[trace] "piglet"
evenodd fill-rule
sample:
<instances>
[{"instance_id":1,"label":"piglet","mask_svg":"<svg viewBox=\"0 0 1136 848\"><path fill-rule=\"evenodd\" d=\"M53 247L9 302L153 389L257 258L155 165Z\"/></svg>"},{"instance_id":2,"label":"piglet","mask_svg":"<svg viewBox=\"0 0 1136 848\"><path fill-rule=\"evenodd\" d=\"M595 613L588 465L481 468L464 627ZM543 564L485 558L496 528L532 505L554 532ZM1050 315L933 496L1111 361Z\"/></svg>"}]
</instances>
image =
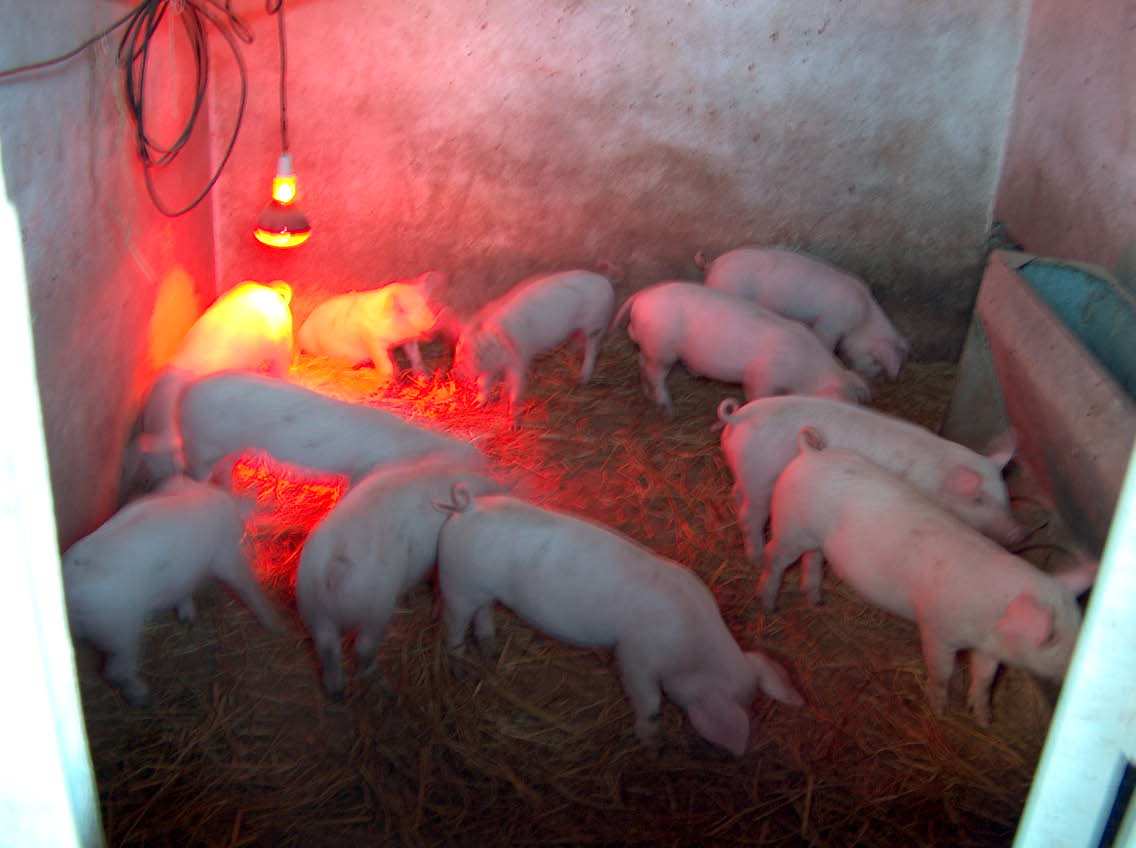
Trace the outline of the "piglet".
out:
<instances>
[{"instance_id":1,"label":"piglet","mask_svg":"<svg viewBox=\"0 0 1136 848\"><path fill-rule=\"evenodd\" d=\"M430 271L410 280L393 282L374 290L342 294L327 299L313 310L300 329L297 338L301 351L345 359L356 365L370 361L384 384L397 376L398 369L391 354L394 349L403 348L415 372L426 372L417 342L430 338L438 328L438 316L430 301L436 292L447 285L447 275L438 271Z\"/></svg>"},{"instance_id":2,"label":"piglet","mask_svg":"<svg viewBox=\"0 0 1136 848\"><path fill-rule=\"evenodd\" d=\"M179 442L175 419L177 402L181 392L192 381L208 374L233 369L264 372L277 377L288 375L293 353L293 325L290 309L291 287L279 280L267 285L249 281L241 283L219 297L194 323L168 365L156 375L144 406L139 437L131 452L136 453L146 477L139 482L147 489L178 471L176 454Z\"/></svg>"},{"instance_id":3,"label":"piglet","mask_svg":"<svg viewBox=\"0 0 1136 848\"><path fill-rule=\"evenodd\" d=\"M663 692L685 711L700 736L740 757L748 746L750 708L758 689L784 703L799 705L804 702L781 667L760 653L742 653L724 624L712 594L689 570L654 554L617 533L587 521L537 507L503 494L474 498L457 485L448 504L438 504L452 514L442 528L439 543L439 574L448 649L460 654L472 619L481 649L492 652L494 636L493 603L499 600L530 624L559 639L576 645L614 648L624 687L635 711L637 736L648 745L656 739Z\"/></svg>"},{"instance_id":4,"label":"piglet","mask_svg":"<svg viewBox=\"0 0 1136 848\"><path fill-rule=\"evenodd\" d=\"M356 630L355 649L361 667L377 670L377 651L399 597L426 579L437 559L438 535L446 516L432 506L433 501L447 497L453 485L460 483L467 491L478 494L500 491L502 486L475 469L464 468L447 459L429 458L374 470L355 485L314 530L304 546L297 577L297 602L302 617L313 638L322 665L324 689L333 696L342 692L345 683L341 654L342 636Z\"/></svg>"},{"instance_id":5,"label":"piglet","mask_svg":"<svg viewBox=\"0 0 1136 848\"><path fill-rule=\"evenodd\" d=\"M742 247L721 255L706 267L705 283L708 287L747 298L780 315L809 325L829 351L834 350L854 370L870 380L884 371L895 380L909 351L909 343L899 334L862 280L821 260L785 248L769 247ZM695 264L706 266L699 254Z\"/></svg>"},{"instance_id":6,"label":"piglet","mask_svg":"<svg viewBox=\"0 0 1136 848\"><path fill-rule=\"evenodd\" d=\"M62 558L62 571L72 638L87 640L106 655L104 675L133 705L145 704L150 692L137 673L141 633L149 615L173 607L183 621L195 617L192 593L209 578L216 578L231 587L265 626L276 631L282 625L253 576L242 547L244 524L252 506L211 485L176 477L167 481L159 490L130 503L91 534L74 544Z\"/></svg>"},{"instance_id":7,"label":"piglet","mask_svg":"<svg viewBox=\"0 0 1136 848\"><path fill-rule=\"evenodd\" d=\"M377 466L439 453L466 463L483 463L482 454L472 445L431 429L412 424L395 415L369 406L340 401L291 383L250 374L232 372L206 377L184 390L179 411L179 425L183 438L184 463L189 475L199 480L211 475L225 483L233 461L246 450L263 450L278 460L306 469L343 474L355 481Z\"/></svg>"},{"instance_id":8,"label":"piglet","mask_svg":"<svg viewBox=\"0 0 1136 848\"><path fill-rule=\"evenodd\" d=\"M630 315L628 334L640 347L639 360L645 390L670 415L673 406L664 381L673 365L679 360L693 373L727 382L742 383L747 399L783 394L807 394L835 398L855 403L870 400L870 389L861 377L845 369L805 326L777 315L736 296L690 283L674 281L661 283L636 292L624 303L612 324L618 326L625 315Z\"/></svg>"},{"instance_id":9,"label":"piglet","mask_svg":"<svg viewBox=\"0 0 1136 848\"><path fill-rule=\"evenodd\" d=\"M717 417L725 425L721 438L722 450L735 480L734 496L749 558L756 563L761 550L773 487L777 477L797 454L797 436L803 426L814 428L830 447L855 451L903 478L972 527L1008 546L1023 540L1026 530L1013 517L1002 472L1014 454L1014 434L1009 431L991 445L986 456L935 435L923 427L867 409L820 398L782 397L755 400L739 408L737 400L727 399L720 404Z\"/></svg>"},{"instance_id":10,"label":"piglet","mask_svg":"<svg viewBox=\"0 0 1136 848\"><path fill-rule=\"evenodd\" d=\"M608 278L584 269L528 277L503 296L482 308L467 325L456 344L453 369L460 380L477 383L480 401L486 403L494 386L503 377L508 387L510 406L515 418L519 416L529 364L535 356L558 346L574 335L582 336L584 352L579 382L585 385L592 375L599 348L614 309L614 291Z\"/></svg>"},{"instance_id":11,"label":"piglet","mask_svg":"<svg viewBox=\"0 0 1136 848\"><path fill-rule=\"evenodd\" d=\"M824 448L820 435L810 427L801 429L798 455L781 474L773 491L772 537L764 552L763 602L768 611L774 607L783 573L793 563L802 558L802 586L812 604L820 601L821 564L827 559L838 576L870 602L918 624L928 676L928 693L933 710L940 715L946 707L948 685L959 650L971 650L969 705L982 725L990 722L990 688L999 664L1022 667L1044 678L1059 681L1065 674L1082 619L1075 596L1089 587L1097 569L1094 562L1051 577L1004 550L936 505L911 485L854 452Z\"/></svg>"}]
</instances>

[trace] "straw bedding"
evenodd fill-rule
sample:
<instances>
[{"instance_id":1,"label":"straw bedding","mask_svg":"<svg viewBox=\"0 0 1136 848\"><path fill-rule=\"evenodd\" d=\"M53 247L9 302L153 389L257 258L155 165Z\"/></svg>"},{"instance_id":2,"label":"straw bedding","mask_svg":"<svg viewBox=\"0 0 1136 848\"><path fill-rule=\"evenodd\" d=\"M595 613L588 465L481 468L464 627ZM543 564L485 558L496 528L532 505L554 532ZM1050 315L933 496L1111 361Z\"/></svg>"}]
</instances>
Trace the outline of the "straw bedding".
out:
<instances>
[{"instance_id":1,"label":"straw bedding","mask_svg":"<svg viewBox=\"0 0 1136 848\"><path fill-rule=\"evenodd\" d=\"M236 486L255 489L266 511L250 527L257 569L272 598L289 612L290 631L270 635L225 590L212 586L198 596L199 619L188 627L163 614L147 630L142 669L156 697L150 710L130 710L98 676L95 656L80 652L81 685L106 831L111 845L259 845L288 846L510 844L1005 845L1021 810L1052 709L1052 692L1019 671L1004 672L995 689L993 728L984 731L963 710L964 673L953 679L952 709L942 721L932 716L922 689L924 674L915 627L866 605L826 575L826 605L809 609L793 582L787 582L777 614L764 616L755 597L755 574L744 558L714 424L716 404L737 389L676 372L670 377L677 415L666 422L641 394L633 349L625 337L608 340L591 385L576 387L576 351L556 352L535 364L522 428L511 430L502 405L481 410L441 372L430 380L405 377L387 391L376 388L371 369L351 370L317 358L304 358L292 376L313 389L391 409L471 438L503 467L522 473L526 497L596 518L687 565L707 581L742 648L760 647L786 664L809 704L797 710L759 698L750 754L735 761L699 739L673 704L664 707L664 745L657 755L642 748L608 653L556 644L498 610L500 656L472 661L458 680L444 651L429 586L407 597L380 651L383 677L353 679L342 702L327 701L320 688L314 654L295 612L294 575L303 536L344 490L341 479L301 480L256 458L237 468ZM879 386L876 407L934 427L950 393L953 365L916 363L897 384ZM426 349L428 362L445 365L442 350Z\"/></svg>"}]
</instances>

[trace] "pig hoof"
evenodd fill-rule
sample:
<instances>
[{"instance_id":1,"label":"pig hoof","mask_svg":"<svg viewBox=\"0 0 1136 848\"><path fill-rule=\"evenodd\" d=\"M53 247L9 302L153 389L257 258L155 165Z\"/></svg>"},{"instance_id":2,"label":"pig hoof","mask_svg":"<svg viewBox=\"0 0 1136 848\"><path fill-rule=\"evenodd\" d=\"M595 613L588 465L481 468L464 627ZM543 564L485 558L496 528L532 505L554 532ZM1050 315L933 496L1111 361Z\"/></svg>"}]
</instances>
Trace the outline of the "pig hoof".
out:
<instances>
[{"instance_id":1,"label":"pig hoof","mask_svg":"<svg viewBox=\"0 0 1136 848\"><path fill-rule=\"evenodd\" d=\"M807 598L809 605L814 608L824 606L825 602L824 598L818 594L814 595L810 594Z\"/></svg>"},{"instance_id":2,"label":"pig hoof","mask_svg":"<svg viewBox=\"0 0 1136 848\"><path fill-rule=\"evenodd\" d=\"M283 619L275 614L263 614L257 616L259 622L264 629L273 634L280 634L285 633L287 629Z\"/></svg>"},{"instance_id":3,"label":"pig hoof","mask_svg":"<svg viewBox=\"0 0 1136 848\"><path fill-rule=\"evenodd\" d=\"M323 681L323 688L328 698L334 701L343 701L345 686L345 681L342 675L339 675L325 675Z\"/></svg>"},{"instance_id":4,"label":"pig hoof","mask_svg":"<svg viewBox=\"0 0 1136 848\"><path fill-rule=\"evenodd\" d=\"M980 703L972 701L969 706L974 715L976 722L981 726L985 728L990 727L992 720L992 712L989 704Z\"/></svg>"},{"instance_id":5,"label":"pig hoof","mask_svg":"<svg viewBox=\"0 0 1136 848\"><path fill-rule=\"evenodd\" d=\"M635 725L635 732L639 739L645 744L652 744L657 740L659 729L661 725L662 715L661 711L656 711L648 716L637 718Z\"/></svg>"},{"instance_id":6,"label":"pig hoof","mask_svg":"<svg viewBox=\"0 0 1136 848\"><path fill-rule=\"evenodd\" d=\"M179 620L184 623L192 623L196 618L196 610L192 600L188 600L181 603L177 606L177 615Z\"/></svg>"},{"instance_id":7,"label":"pig hoof","mask_svg":"<svg viewBox=\"0 0 1136 848\"><path fill-rule=\"evenodd\" d=\"M126 701L132 706L138 708L143 708L148 707L151 703L151 696L148 688L144 684L136 683L123 685L122 693Z\"/></svg>"},{"instance_id":8,"label":"pig hoof","mask_svg":"<svg viewBox=\"0 0 1136 848\"><path fill-rule=\"evenodd\" d=\"M478 646L480 655L485 659L491 661L496 659L497 653L497 647L495 638L487 638L479 641Z\"/></svg>"},{"instance_id":9,"label":"pig hoof","mask_svg":"<svg viewBox=\"0 0 1136 848\"><path fill-rule=\"evenodd\" d=\"M393 693L394 689L392 685L375 661L366 667L358 676L360 680L364 682L370 687L375 689L384 694L388 694Z\"/></svg>"},{"instance_id":10,"label":"pig hoof","mask_svg":"<svg viewBox=\"0 0 1136 848\"><path fill-rule=\"evenodd\" d=\"M461 682L468 682L476 677L474 670L466 657L462 654L450 654L449 663L452 675L457 680Z\"/></svg>"},{"instance_id":11,"label":"pig hoof","mask_svg":"<svg viewBox=\"0 0 1136 848\"><path fill-rule=\"evenodd\" d=\"M942 718L946 711L946 693L939 691L929 691L928 697L933 714L938 718Z\"/></svg>"}]
</instances>

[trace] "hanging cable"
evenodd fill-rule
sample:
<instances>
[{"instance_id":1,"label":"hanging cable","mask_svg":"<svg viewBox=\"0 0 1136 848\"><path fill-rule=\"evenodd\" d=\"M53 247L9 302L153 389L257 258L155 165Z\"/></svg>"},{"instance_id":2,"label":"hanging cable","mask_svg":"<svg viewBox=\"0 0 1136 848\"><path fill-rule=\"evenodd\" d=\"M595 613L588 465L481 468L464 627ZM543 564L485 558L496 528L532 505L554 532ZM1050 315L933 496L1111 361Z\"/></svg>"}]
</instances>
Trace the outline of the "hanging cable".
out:
<instances>
[{"instance_id":1,"label":"hanging cable","mask_svg":"<svg viewBox=\"0 0 1136 848\"><path fill-rule=\"evenodd\" d=\"M266 10L268 14L277 16L280 57L279 95L280 103L281 129L281 141L282 153L289 153L287 114L286 80L287 74L287 50L284 15L284 0L266 0Z\"/></svg>"},{"instance_id":2,"label":"hanging cable","mask_svg":"<svg viewBox=\"0 0 1136 848\"><path fill-rule=\"evenodd\" d=\"M44 60L0 71L0 80L34 71L65 62L94 45L103 38L110 34L139 14L142 8L141 4L130 11L106 28L66 53Z\"/></svg>"},{"instance_id":3,"label":"hanging cable","mask_svg":"<svg viewBox=\"0 0 1136 848\"><path fill-rule=\"evenodd\" d=\"M118 47L117 61L123 72L123 89L135 130L135 142L142 165L147 191L156 208L166 216L177 217L199 206L218 180L233 151L243 120L247 99L248 73L239 43L251 44L254 37L231 7L231 0L143 0L137 6L106 28L66 53L49 59L0 71L0 81L66 62L120 28L127 26ZM172 210L158 195L153 179L152 169L170 165L191 138L204 104L208 89L209 67L207 23L223 37L237 64L240 81L240 96L233 128L220 161L202 189L184 206ZM194 97L191 110L180 132L167 148L148 135L146 127L145 89L151 41L171 6L182 20L192 52L194 64ZM281 43L281 130L285 152L287 147L284 75L286 64L284 43L283 0L264 0L268 15L277 14Z\"/></svg>"}]
</instances>

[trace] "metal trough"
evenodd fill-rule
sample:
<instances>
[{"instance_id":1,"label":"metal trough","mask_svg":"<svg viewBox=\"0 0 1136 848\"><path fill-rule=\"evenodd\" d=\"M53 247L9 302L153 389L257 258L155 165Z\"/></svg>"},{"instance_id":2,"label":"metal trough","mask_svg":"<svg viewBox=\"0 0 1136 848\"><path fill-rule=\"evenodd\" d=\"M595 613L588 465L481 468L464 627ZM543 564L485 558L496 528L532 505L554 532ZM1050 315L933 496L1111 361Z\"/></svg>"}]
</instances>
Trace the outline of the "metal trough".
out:
<instances>
[{"instance_id":1,"label":"metal trough","mask_svg":"<svg viewBox=\"0 0 1136 848\"><path fill-rule=\"evenodd\" d=\"M942 435L979 450L1009 424L1018 435L1018 457L1033 481L1081 542L1099 554L1107 535L1136 433L1136 298L1103 269L1007 251L995 251L987 264L961 361L955 390L941 429Z\"/></svg>"}]
</instances>

